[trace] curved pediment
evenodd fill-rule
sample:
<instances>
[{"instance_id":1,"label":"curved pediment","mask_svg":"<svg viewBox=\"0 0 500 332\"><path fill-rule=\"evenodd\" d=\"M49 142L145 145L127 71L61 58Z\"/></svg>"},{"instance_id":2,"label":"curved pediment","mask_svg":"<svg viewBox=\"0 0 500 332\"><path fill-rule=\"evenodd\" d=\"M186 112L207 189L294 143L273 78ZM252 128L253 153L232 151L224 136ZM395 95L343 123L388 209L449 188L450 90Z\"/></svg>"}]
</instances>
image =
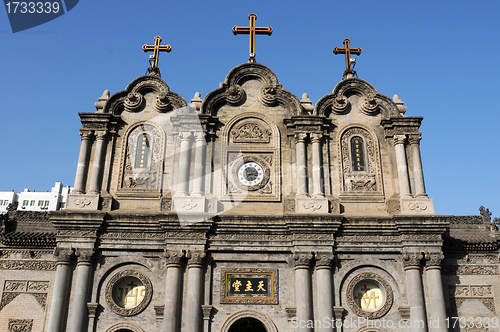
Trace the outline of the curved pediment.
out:
<instances>
[{"instance_id":1,"label":"curved pediment","mask_svg":"<svg viewBox=\"0 0 500 332\"><path fill-rule=\"evenodd\" d=\"M256 81L262 86L257 95L257 99L262 105L271 107L277 105L283 105L291 115L298 115L302 114L303 109L298 98L294 95L282 87L273 71L264 65L256 63L246 63L237 66L230 71L226 77L225 81L221 84L219 88L212 91L206 96L201 106L201 112L204 114L216 115L219 109L226 104L237 106L245 104L248 98L254 97L253 93L250 97L242 86L249 81Z\"/></svg>"},{"instance_id":2,"label":"curved pediment","mask_svg":"<svg viewBox=\"0 0 500 332\"><path fill-rule=\"evenodd\" d=\"M123 111L134 112L141 112L150 103L158 113L165 113L186 106L187 104L184 98L178 94L171 91L167 83L159 77L155 76L141 76L132 81L125 90L115 93L107 102L104 108L104 113L111 113L119 116ZM145 94L154 94L153 98L146 100Z\"/></svg>"},{"instance_id":3,"label":"curved pediment","mask_svg":"<svg viewBox=\"0 0 500 332\"><path fill-rule=\"evenodd\" d=\"M401 117L396 104L388 97L377 92L375 88L370 83L358 78L350 78L341 81L335 87L331 93L320 98L316 104L313 114L327 117L332 113L338 115L347 114L355 107L366 115L371 116L382 114L382 118L386 118ZM357 98L349 98L353 96L357 96Z\"/></svg>"}]
</instances>

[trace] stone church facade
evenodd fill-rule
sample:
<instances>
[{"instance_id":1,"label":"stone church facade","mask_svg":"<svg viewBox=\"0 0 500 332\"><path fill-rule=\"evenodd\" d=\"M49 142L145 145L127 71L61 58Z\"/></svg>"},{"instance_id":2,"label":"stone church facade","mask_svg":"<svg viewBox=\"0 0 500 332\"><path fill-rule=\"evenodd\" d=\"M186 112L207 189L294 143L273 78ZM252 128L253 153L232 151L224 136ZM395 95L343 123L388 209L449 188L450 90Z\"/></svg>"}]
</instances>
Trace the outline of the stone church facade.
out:
<instances>
[{"instance_id":1,"label":"stone church facade","mask_svg":"<svg viewBox=\"0 0 500 332\"><path fill-rule=\"evenodd\" d=\"M271 69L252 61L233 68L222 83L202 100L197 93L190 103L173 91L159 75L144 75L132 81L124 90L111 96L107 90L96 104L97 112L81 113L81 145L74 188L65 210L50 212L22 212L11 208L2 218L2 243L0 249L0 331L198 332L389 331L499 331L499 232L487 209L481 208L481 216L445 216L434 214L433 202L426 194L420 154L421 117L405 116L406 108L396 95L393 100L377 92L370 83L355 77L346 77L314 105L305 94L301 99L285 89Z\"/></svg>"}]
</instances>

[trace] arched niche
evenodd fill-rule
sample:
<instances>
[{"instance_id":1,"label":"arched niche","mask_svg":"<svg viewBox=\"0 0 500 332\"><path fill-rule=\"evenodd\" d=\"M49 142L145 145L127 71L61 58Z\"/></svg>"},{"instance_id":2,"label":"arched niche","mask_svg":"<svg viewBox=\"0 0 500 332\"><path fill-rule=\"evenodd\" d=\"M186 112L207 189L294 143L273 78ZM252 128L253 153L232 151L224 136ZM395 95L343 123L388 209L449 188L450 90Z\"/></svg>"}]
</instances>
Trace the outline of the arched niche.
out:
<instances>
[{"instance_id":1,"label":"arched niche","mask_svg":"<svg viewBox=\"0 0 500 332\"><path fill-rule=\"evenodd\" d=\"M246 112L237 115L230 119L222 129L222 135L221 161L225 176L221 180L221 200L270 201L281 201L281 177L280 132L277 126L261 113L257 112ZM259 164L265 174L263 182L256 186L246 186L239 182L237 176L238 170L244 163L253 162Z\"/></svg>"},{"instance_id":2,"label":"arched niche","mask_svg":"<svg viewBox=\"0 0 500 332\"><path fill-rule=\"evenodd\" d=\"M139 122L127 130L124 136L122 144L122 151L119 186L118 190L136 191L153 190L157 190L161 189L162 177L162 159L164 158L165 136L163 129L152 122Z\"/></svg>"},{"instance_id":3,"label":"arched niche","mask_svg":"<svg viewBox=\"0 0 500 332\"><path fill-rule=\"evenodd\" d=\"M383 189L381 171L381 166L379 154L379 145L376 136L372 134L369 129L361 125L351 125L340 131L339 147L340 179L342 184L341 189L343 194L352 195L379 195L383 193Z\"/></svg>"}]
</instances>

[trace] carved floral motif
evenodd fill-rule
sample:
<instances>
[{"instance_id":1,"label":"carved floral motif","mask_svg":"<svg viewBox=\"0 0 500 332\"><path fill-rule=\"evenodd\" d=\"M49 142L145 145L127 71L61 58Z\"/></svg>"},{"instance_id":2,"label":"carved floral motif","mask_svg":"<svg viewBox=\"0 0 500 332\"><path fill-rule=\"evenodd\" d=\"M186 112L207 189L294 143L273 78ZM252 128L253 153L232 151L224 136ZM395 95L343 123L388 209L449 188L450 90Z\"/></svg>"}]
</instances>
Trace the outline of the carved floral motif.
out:
<instances>
[{"instance_id":1,"label":"carved floral motif","mask_svg":"<svg viewBox=\"0 0 500 332\"><path fill-rule=\"evenodd\" d=\"M33 319L9 319L8 328L8 332L32 332L33 324Z\"/></svg>"},{"instance_id":2,"label":"carved floral motif","mask_svg":"<svg viewBox=\"0 0 500 332\"><path fill-rule=\"evenodd\" d=\"M304 267L309 268L311 264L311 262L313 258L314 257L312 253L295 253L293 256L294 261L294 265L296 268L299 267Z\"/></svg>"},{"instance_id":3,"label":"carved floral motif","mask_svg":"<svg viewBox=\"0 0 500 332\"><path fill-rule=\"evenodd\" d=\"M244 122L240 127L235 128L231 131L232 141L235 143L269 143L272 134L270 130L262 127L259 123L251 122Z\"/></svg>"}]
</instances>

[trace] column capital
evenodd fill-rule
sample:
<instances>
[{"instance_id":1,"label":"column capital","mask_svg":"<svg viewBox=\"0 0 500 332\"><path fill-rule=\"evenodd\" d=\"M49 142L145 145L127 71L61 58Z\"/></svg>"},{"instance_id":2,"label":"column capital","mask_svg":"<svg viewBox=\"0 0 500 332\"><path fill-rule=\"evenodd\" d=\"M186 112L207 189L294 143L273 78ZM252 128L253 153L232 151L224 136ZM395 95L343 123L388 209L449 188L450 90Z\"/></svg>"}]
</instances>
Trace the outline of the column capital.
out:
<instances>
[{"instance_id":1,"label":"column capital","mask_svg":"<svg viewBox=\"0 0 500 332\"><path fill-rule=\"evenodd\" d=\"M186 254L186 258L188 259L188 268L193 267L203 267L203 264L206 257L206 253L203 251L188 250Z\"/></svg>"},{"instance_id":2,"label":"column capital","mask_svg":"<svg viewBox=\"0 0 500 332\"><path fill-rule=\"evenodd\" d=\"M421 137L422 139L421 133L417 133L419 134L410 134L409 137L409 144L412 145L416 144L420 144Z\"/></svg>"},{"instance_id":3,"label":"column capital","mask_svg":"<svg viewBox=\"0 0 500 332\"><path fill-rule=\"evenodd\" d=\"M441 252L437 252L429 253L429 252L425 254L425 257L426 263L425 268L426 270L431 269L440 269L441 267L442 260L444 259L444 254Z\"/></svg>"},{"instance_id":4,"label":"column capital","mask_svg":"<svg viewBox=\"0 0 500 332\"><path fill-rule=\"evenodd\" d=\"M212 305L202 305L203 320L210 320L211 312L212 314L213 307Z\"/></svg>"},{"instance_id":5,"label":"column capital","mask_svg":"<svg viewBox=\"0 0 500 332\"><path fill-rule=\"evenodd\" d=\"M75 254L76 257L77 255L77 263L80 264L92 264L95 252L93 249L89 248L77 248Z\"/></svg>"},{"instance_id":6,"label":"column capital","mask_svg":"<svg viewBox=\"0 0 500 332\"><path fill-rule=\"evenodd\" d=\"M93 133L91 130L85 129L80 129L80 134L82 142L84 140L90 140Z\"/></svg>"},{"instance_id":7,"label":"column capital","mask_svg":"<svg viewBox=\"0 0 500 332\"><path fill-rule=\"evenodd\" d=\"M295 143L304 143L304 142L308 135L307 133L302 133L298 132L300 133L295 133Z\"/></svg>"},{"instance_id":8,"label":"column capital","mask_svg":"<svg viewBox=\"0 0 500 332\"><path fill-rule=\"evenodd\" d=\"M181 141L185 141L190 140L191 136L192 136L192 132L188 131L189 132L184 131L183 132L179 132L179 136L181 140Z\"/></svg>"},{"instance_id":9,"label":"column capital","mask_svg":"<svg viewBox=\"0 0 500 332\"><path fill-rule=\"evenodd\" d=\"M105 140L106 137L108 133L107 131L96 131L95 134L97 140Z\"/></svg>"},{"instance_id":10,"label":"column capital","mask_svg":"<svg viewBox=\"0 0 500 332\"><path fill-rule=\"evenodd\" d=\"M421 262L423 258L423 257L422 253L416 252L406 252L402 254L403 266L405 270L410 269L416 269L420 268Z\"/></svg>"},{"instance_id":11,"label":"column capital","mask_svg":"<svg viewBox=\"0 0 500 332\"><path fill-rule=\"evenodd\" d=\"M314 256L313 253L309 252L302 252L298 253L293 253L294 265L295 269L302 268L309 268L311 264L311 262Z\"/></svg>"},{"instance_id":12,"label":"column capital","mask_svg":"<svg viewBox=\"0 0 500 332\"><path fill-rule=\"evenodd\" d=\"M58 264L60 263L64 264L65 263L70 263L72 259L74 253L74 249L72 248L56 248L53 253L56 258Z\"/></svg>"},{"instance_id":13,"label":"column capital","mask_svg":"<svg viewBox=\"0 0 500 332\"><path fill-rule=\"evenodd\" d=\"M330 252L317 252L315 253L316 265L316 269L330 269L334 259L334 254Z\"/></svg>"},{"instance_id":14,"label":"column capital","mask_svg":"<svg viewBox=\"0 0 500 332\"><path fill-rule=\"evenodd\" d=\"M182 260L185 256L185 251L183 250L168 250L166 249L164 253L167 262L167 266L170 265L175 265L180 266Z\"/></svg>"},{"instance_id":15,"label":"column capital","mask_svg":"<svg viewBox=\"0 0 500 332\"><path fill-rule=\"evenodd\" d=\"M321 133L312 133L310 134L311 142L314 143L321 143L322 137L323 139L323 134Z\"/></svg>"},{"instance_id":16,"label":"column capital","mask_svg":"<svg viewBox=\"0 0 500 332\"><path fill-rule=\"evenodd\" d=\"M406 135L402 134L396 134L398 135L394 135L394 145L403 144L404 144L406 139Z\"/></svg>"},{"instance_id":17,"label":"column capital","mask_svg":"<svg viewBox=\"0 0 500 332\"><path fill-rule=\"evenodd\" d=\"M195 141L207 141L205 140L205 136L204 132L195 132L194 135Z\"/></svg>"}]
</instances>

